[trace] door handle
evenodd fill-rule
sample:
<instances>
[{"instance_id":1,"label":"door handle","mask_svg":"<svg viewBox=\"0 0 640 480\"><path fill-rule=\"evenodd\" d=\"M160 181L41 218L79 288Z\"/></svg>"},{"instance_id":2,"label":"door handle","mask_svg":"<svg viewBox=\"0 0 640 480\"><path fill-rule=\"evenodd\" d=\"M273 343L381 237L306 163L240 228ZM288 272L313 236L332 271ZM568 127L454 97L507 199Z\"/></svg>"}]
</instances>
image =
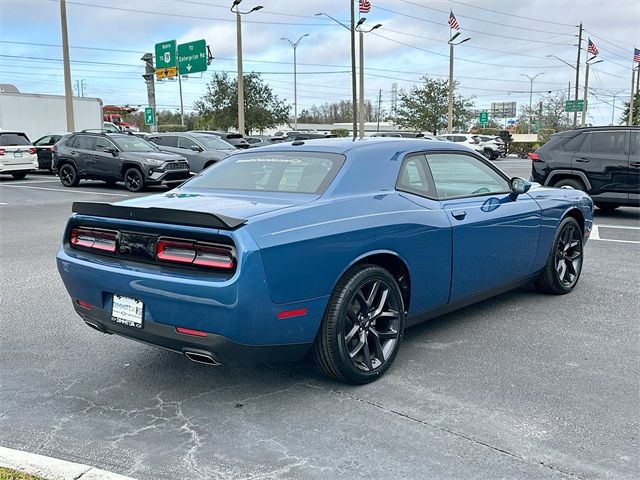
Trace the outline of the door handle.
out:
<instances>
[{"instance_id":1,"label":"door handle","mask_svg":"<svg viewBox=\"0 0 640 480\"><path fill-rule=\"evenodd\" d=\"M453 210L452 212L451 210L451 215L455 218L459 220L463 220L466 216L466 211L462 210Z\"/></svg>"},{"instance_id":2,"label":"door handle","mask_svg":"<svg viewBox=\"0 0 640 480\"><path fill-rule=\"evenodd\" d=\"M577 159L576 158L576 162L583 163L588 163L590 160L588 158L582 157Z\"/></svg>"},{"instance_id":3,"label":"door handle","mask_svg":"<svg viewBox=\"0 0 640 480\"><path fill-rule=\"evenodd\" d=\"M630 163L630 165L631 167L640 168L640 162L634 162Z\"/></svg>"},{"instance_id":4,"label":"door handle","mask_svg":"<svg viewBox=\"0 0 640 480\"><path fill-rule=\"evenodd\" d=\"M77 151L70 151L70 154L75 155L79 154L78 153Z\"/></svg>"}]
</instances>

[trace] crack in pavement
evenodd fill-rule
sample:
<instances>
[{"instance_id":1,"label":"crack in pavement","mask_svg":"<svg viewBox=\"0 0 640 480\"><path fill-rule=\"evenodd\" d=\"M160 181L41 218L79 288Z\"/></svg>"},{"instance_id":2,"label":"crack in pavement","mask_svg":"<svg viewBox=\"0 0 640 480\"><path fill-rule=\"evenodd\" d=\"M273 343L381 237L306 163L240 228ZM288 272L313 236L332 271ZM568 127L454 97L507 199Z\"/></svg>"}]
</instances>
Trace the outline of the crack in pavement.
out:
<instances>
[{"instance_id":1,"label":"crack in pavement","mask_svg":"<svg viewBox=\"0 0 640 480\"><path fill-rule=\"evenodd\" d=\"M376 403L339 390L312 383L311 381L300 377L290 372L281 372L268 365L262 365L267 369L278 374L288 376L302 384L312 388L334 393L341 396L360 402L386 412L440 431L473 443L482 446L509 457L531 465L539 465L564 475L569 476L578 480L584 480L584 478L572 472L568 472L560 468L543 461L532 461L517 454L474 438L459 432L448 429L411 416L407 414Z\"/></svg>"}]
</instances>

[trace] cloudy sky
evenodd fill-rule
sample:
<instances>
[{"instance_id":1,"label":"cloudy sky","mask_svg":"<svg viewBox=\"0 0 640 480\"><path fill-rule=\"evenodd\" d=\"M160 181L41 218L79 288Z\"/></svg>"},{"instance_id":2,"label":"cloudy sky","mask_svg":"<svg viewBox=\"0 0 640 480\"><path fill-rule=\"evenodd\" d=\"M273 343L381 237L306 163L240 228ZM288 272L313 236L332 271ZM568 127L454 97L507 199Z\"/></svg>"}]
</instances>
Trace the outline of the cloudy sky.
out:
<instances>
[{"instance_id":1,"label":"cloudy sky","mask_svg":"<svg viewBox=\"0 0 640 480\"><path fill-rule=\"evenodd\" d=\"M585 29L584 50L589 36L599 49L602 62L591 68L589 123L611 124L614 94L617 108L629 97L633 46L640 47L640 0L534 0L508 2L493 0L370 0L372 7L365 24L383 23L383 27L366 36L366 97L375 102L381 89L383 108L389 108L393 83L407 90L424 75L445 79L448 74L448 12L452 8L462 29L462 36L472 40L456 48L455 74L465 96L474 97L477 108L488 108L493 101L516 101L520 105L528 104L530 82L523 75L543 74L534 82L534 103L538 94L567 89L570 81L574 84L575 70L549 55L553 55L575 65L578 25L582 21ZM146 95L141 54L152 51L155 43L176 38L179 43L205 38L215 58L209 70L236 72L235 16L229 11L230 0L66 0L73 80L85 80L87 96L101 97L105 104L145 105ZM349 0L243 0L243 9L263 4L264 8L243 18L244 70L259 72L279 96L293 102L292 48L281 37L295 39L308 32L298 49L298 110L316 104L350 98L350 54L349 31L325 18L313 15L323 11L346 23L349 16ZM58 0L0 0L0 83L13 83L23 92L62 94L63 88ZM175 109L179 106L178 84L166 82L156 85L158 108ZM185 110L191 110L194 101L202 94L208 75L183 81ZM616 108L615 120L622 111Z\"/></svg>"}]
</instances>

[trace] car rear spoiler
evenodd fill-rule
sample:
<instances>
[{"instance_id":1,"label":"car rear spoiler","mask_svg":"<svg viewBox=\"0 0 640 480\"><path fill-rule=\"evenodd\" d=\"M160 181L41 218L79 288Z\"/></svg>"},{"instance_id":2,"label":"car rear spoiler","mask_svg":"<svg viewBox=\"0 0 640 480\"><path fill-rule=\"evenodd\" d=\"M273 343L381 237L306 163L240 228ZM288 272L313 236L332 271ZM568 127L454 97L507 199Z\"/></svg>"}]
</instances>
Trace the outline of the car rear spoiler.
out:
<instances>
[{"instance_id":1,"label":"car rear spoiler","mask_svg":"<svg viewBox=\"0 0 640 480\"><path fill-rule=\"evenodd\" d=\"M201 227L208 227L222 229L234 229L246 223L247 219L240 219L218 214L152 207L137 207L95 202L72 202L72 212L82 215L143 221Z\"/></svg>"}]
</instances>

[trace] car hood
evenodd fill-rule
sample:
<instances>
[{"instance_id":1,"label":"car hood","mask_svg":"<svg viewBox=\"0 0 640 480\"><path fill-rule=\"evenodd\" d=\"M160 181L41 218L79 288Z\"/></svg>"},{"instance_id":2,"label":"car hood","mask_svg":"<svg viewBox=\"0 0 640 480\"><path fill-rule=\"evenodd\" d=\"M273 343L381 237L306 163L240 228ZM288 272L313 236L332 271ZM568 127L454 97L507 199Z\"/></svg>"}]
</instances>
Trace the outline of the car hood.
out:
<instances>
[{"instance_id":1,"label":"car hood","mask_svg":"<svg viewBox=\"0 0 640 480\"><path fill-rule=\"evenodd\" d=\"M219 190L214 192L198 191L186 191L178 188L166 193L118 202L117 205L141 208L161 208L191 212L207 213L242 219L248 219L254 216L310 202L318 198L316 195L306 194L283 194L277 193L252 195L247 192L223 192Z\"/></svg>"},{"instance_id":2,"label":"car hood","mask_svg":"<svg viewBox=\"0 0 640 480\"><path fill-rule=\"evenodd\" d=\"M164 161L178 161L185 160L183 156L176 154L167 153L161 152L122 152L128 155L137 158L149 158L156 159Z\"/></svg>"}]
</instances>

